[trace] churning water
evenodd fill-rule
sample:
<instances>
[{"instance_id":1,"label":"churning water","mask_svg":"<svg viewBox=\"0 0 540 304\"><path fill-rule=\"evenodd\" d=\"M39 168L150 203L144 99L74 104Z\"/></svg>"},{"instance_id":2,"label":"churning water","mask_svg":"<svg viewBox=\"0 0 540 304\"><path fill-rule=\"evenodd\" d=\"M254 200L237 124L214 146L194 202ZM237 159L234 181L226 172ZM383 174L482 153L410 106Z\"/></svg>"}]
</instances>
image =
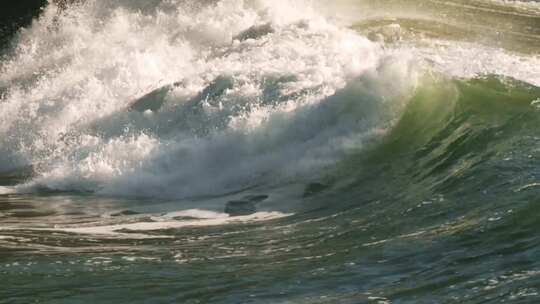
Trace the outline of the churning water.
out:
<instances>
[{"instance_id":1,"label":"churning water","mask_svg":"<svg viewBox=\"0 0 540 304\"><path fill-rule=\"evenodd\" d=\"M31 25L18 31L0 60L0 279L0 303L73 303L93 301L123 303L454 303L536 303L540 298L540 84L540 3L535 1L391 1L340 1L238 0L204 1L170 0L93 0L76 2L61 10L51 1Z\"/></svg>"}]
</instances>

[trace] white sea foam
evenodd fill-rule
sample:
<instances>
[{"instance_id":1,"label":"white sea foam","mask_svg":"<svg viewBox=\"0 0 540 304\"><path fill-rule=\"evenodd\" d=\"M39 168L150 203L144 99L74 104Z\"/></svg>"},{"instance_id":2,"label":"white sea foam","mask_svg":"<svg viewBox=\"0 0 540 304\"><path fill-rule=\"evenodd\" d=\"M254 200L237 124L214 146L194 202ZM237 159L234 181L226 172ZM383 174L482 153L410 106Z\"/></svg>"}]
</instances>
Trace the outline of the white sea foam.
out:
<instances>
[{"instance_id":1,"label":"white sea foam","mask_svg":"<svg viewBox=\"0 0 540 304\"><path fill-rule=\"evenodd\" d=\"M54 231L96 236L129 238L133 239L154 238L168 238L168 236L161 235L154 233L160 230L173 229L179 229L189 227L204 227L256 222L274 220L286 217L292 214L277 212L259 212L249 215L232 217L227 214L194 209L177 212L177 216L186 216L193 217L193 219L175 220L169 217L170 215L152 217L156 221L150 222L137 222L110 224L88 224L85 226L70 227L40 228L35 228L25 227L25 229L37 231ZM17 228L4 226L0 230L14 230Z\"/></svg>"},{"instance_id":2,"label":"white sea foam","mask_svg":"<svg viewBox=\"0 0 540 304\"><path fill-rule=\"evenodd\" d=\"M17 191L15 187L6 187L0 186L0 195L4 195L16 193Z\"/></svg>"},{"instance_id":3,"label":"white sea foam","mask_svg":"<svg viewBox=\"0 0 540 304\"><path fill-rule=\"evenodd\" d=\"M9 88L2 105L0 132L0 166L33 165L39 173L33 181L18 187L19 191L30 191L36 187L63 190L89 191L117 195L177 197L218 193L238 189L267 179L272 180L305 174L336 161L347 151L361 147L363 141L386 128L397 112L391 100L410 92L414 85L408 60L385 55L380 47L351 30L334 25L302 3L295 1L256 1L224 0L211 5L189 6L174 2L161 2L155 6L127 1L91 1L71 9L60 18L54 17L56 10L49 6L42 18L20 36L18 46L13 56L3 63L0 83ZM162 96L163 108L155 113L127 112L128 106L151 90L176 82L176 86ZM264 25L271 29L251 37L234 39L251 28ZM217 80L229 83L218 95L197 97L201 92L213 92Z\"/></svg>"},{"instance_id":4,"label":"white sea foam","mask_svg":"<svg viewBox=\"0 0 540 304\"><path fill-rule=\"evenodd\" d=\"M526 1L514 0L488 0L486 1L506 6L514 7L514 8L536 13L540 13L540 2L533 0Z\"/></svg>"},{"instance_id":5,"label":"white sea foam","mask_svg":"<svg viewBox=\"0 0 540 304\"><path fill-rule=\"evenodd\" d=\"M168 221L173 218L182 218L205 219L225 219L229 218L229 214L212 211L196 209L188 209L190 210L185 210L173 212L166 213L166 214L156 218L153 220L164 221L162 220Z\"/></svg>"},{"instance_id":6,"label":"white sea foam","mask_svg":"<svg viewBox=\"0 0 540 304\"><path fill-rule=\"evenodd\" d=\"M418 47L404 48L409 52L413 53L418 57L425 61L435 69L449 76L464 77L472 77L483 74L492 74L509 76L535 85L540 86L540 60L540 56L519 56L503 49L477 45L472 43L441 41L433 40L424 47Z\"/></svg>"}]
</instances>

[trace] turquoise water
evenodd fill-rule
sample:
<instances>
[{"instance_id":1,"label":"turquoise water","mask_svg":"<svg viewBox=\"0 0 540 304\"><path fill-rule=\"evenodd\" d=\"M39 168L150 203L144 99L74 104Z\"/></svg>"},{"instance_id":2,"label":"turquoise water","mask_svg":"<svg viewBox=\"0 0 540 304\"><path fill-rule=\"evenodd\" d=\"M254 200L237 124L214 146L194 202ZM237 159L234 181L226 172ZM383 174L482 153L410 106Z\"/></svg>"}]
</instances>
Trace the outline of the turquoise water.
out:
<instances>
[{"instance_id":1,"label":"turquoise water","mask_svg":"<svg viewBox=\"0 0 540 304\"><path fill-rule=\"evenodd\" d=\"M0 248L0 303L406 303L536 303L540 298L540 169L540 86L538 36L540 9L537 2L501 1L414 1L373 3L344 1L337 4L257 1L110 1L78 3L61 12L51 3L31 26L20 31L0 64ZM498 39L482 34L482 21L500 34Z\"/></svg>"}]
</instances>

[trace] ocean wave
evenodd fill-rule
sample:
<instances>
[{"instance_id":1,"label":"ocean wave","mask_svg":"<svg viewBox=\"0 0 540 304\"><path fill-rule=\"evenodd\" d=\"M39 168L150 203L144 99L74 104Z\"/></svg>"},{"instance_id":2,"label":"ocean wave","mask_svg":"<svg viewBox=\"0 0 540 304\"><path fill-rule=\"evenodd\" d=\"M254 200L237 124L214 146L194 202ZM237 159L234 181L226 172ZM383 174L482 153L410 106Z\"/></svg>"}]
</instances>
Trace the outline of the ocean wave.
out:
<instances>
[{"instance_id":1,"label":"ocean wave","mask_svg":"<svg viewBox=\"0 0 540 304\"><path fill-rule=\"evenodd\" d=\"M534 67L539 58L472 44L427 40L421 45L406 42L395 45L370 40L306 3L228 0L203 3L186 1L172 2L90 1L72 6L60 14L52 3L30 28L20 33L13 53L2 63L0 85L5 88L0 115L0 170L32 167L33 177L16 187L20 193L39 190L90 192L106 195L178 198L225 193L263 184L270 185L295 180L316 179L326 174L327 168L384 136L399 119L415 91L430 73L441 73L450 77L473 77L480 74L493 73L538 83L539 76Z\"/></svg>"}]
</instances>

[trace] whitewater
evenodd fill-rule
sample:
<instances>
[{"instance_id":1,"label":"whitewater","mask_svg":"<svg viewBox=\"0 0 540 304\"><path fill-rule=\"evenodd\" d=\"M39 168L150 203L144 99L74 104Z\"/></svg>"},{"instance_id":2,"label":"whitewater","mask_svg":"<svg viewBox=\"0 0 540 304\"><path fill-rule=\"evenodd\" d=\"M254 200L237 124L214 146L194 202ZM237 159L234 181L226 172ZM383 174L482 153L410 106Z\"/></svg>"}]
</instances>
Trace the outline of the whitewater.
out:
<instances>
[{"instance_id":1,"label":"whitewater","mask_svg":"<svg viewBox=\"0 0 540 304\"><path fill-rule=\"evenodd\" d=\"M8 284L0 289L0 303L114 301L124 303L405 303L500 302L535 303L539 298L540 249L538 208L540 147L537 131L540 126L540 3L535 1L345 1L233 0L199 1L177 0L79 0L62 9L50 0L31 24L19 30L0 56L0 276Z\"/></svg>"}]
</instances>

